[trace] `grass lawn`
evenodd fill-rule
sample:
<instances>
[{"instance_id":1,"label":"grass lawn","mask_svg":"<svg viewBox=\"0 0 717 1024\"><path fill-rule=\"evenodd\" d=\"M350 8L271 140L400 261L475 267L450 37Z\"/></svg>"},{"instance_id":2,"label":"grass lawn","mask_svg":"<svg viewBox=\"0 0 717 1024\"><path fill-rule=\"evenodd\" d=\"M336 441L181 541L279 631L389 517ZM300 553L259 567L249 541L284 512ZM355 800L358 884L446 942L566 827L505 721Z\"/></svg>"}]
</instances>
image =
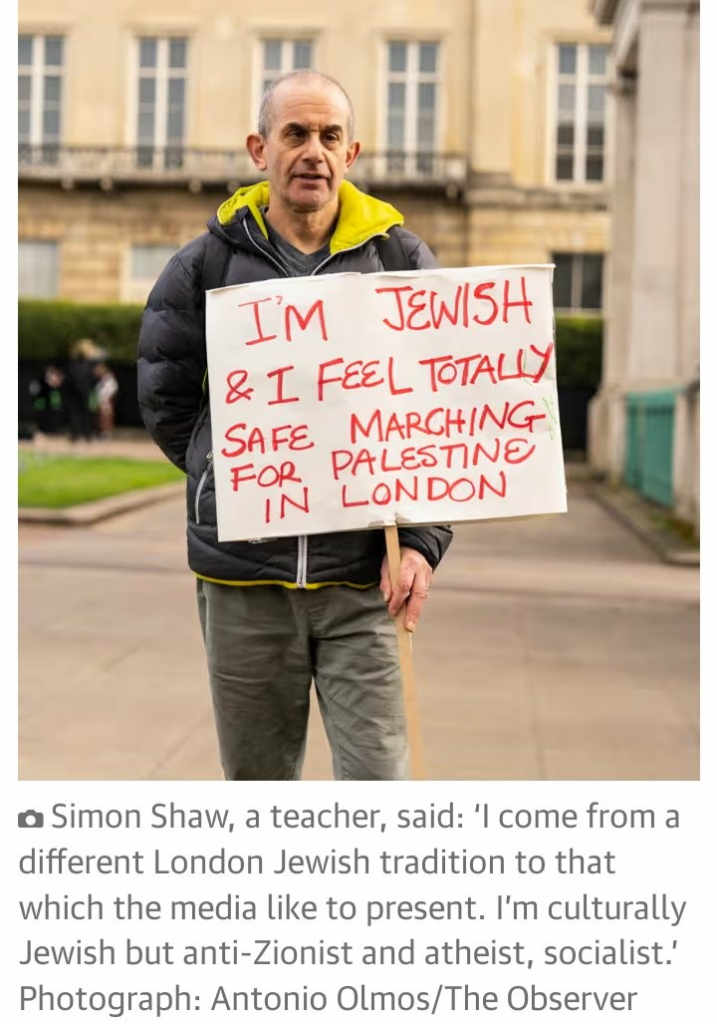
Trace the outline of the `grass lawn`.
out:
<instances>
[{"instance_id":1,"label":"grass lawn","mask_svg":"<svg viewBox=\"0 0 717 1024\"><path fill-rule=\"evenodd\" d=\"M31 454L21 452L19 459L18 503L20 508L64 508L130 491L181 481L185 476L168 462L154 461L143 461L125 458L80 457Z\"/></svg>"}]
</instances>

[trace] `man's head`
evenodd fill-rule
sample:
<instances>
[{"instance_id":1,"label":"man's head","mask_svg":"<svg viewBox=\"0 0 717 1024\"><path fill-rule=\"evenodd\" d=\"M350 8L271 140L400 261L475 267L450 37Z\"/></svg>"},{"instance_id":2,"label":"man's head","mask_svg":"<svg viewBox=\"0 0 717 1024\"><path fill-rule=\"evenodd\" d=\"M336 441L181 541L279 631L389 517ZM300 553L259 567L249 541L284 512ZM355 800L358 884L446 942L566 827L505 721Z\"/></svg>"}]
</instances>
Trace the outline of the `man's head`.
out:
<instances>
[{"instance_id":1,"label":"man's head","mask_svg":"<svg viewBox=\"0 0 717 1024\"><path fill-rule=\"evenodd\" d=\"M313 80L329 87L333 86L342 94L349 112L348 131L348 141L352 142L355 128L355 117L353 104L349 95L338 80L321 72L308 69L288 72L273 81L266 89L263 95L260 107L257 126L257 133L266 139L270 130L273 116L274 98L277 89L285 84L297 80Z\"/></svg>"},{"instance_id":2,"label":"man's head","mask_svg":"<svg viewBox=\"0 0 717 1024\"><path fill-rule=\"evenodd\" d=\"M322 211L335 212L338 207L338 189L346 172L358 155L360 144L353 140L354 121L352 104L344 89L333 78L314 71L301 71L285 75L270 87L261 105L258 130L247 138L247 148L256 166L267 173L270 189L272 212L309 213Z\"/></svg>"}]
</instances>

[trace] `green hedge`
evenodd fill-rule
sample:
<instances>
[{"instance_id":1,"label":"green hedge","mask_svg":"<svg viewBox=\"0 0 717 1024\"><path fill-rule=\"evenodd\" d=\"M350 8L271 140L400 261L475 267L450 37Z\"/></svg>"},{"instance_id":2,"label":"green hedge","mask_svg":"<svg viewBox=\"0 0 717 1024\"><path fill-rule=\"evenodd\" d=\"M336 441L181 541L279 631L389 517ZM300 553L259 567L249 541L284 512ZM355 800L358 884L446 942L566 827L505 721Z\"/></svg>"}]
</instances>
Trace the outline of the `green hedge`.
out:
<instances>
[{"instance_id":1,"label":"green hedge","mask_svg":"<svg viewBox=\"0 0 717 1024\"><path fill-rule=\"evenodd\" d=\"M70 345L79 338L90 337L107 352L109 359L116 365L134 365L142 310L140 305L95 305L53 301L24 300L19 303L19 358L46 361L61 361L67 358ZM597 387L601 374L602 346L602 320L598 318L562 318L557 318L557 354L558 382L561 387Z\"/></svg>"},{"instance_id":2,"label":"green hedge","mask_svg":"<svg viewBox=\"0 0 717 1024\"><path fill-rule=\"evenodd\" d=\"M18 327L18 346L20 359L60 362L67 359L72 343L82 338L90 338L107 353L109 360L116 365L129 365L135 362L142 309L142 305L116 304L81 304L62 301L23 300L19 302Z\"/></svg>"},{"instance_id":3,"label":"green hedge","mask_svg":"<svg viewBox=\"0 0 717 1024\"><path fill-rule=\"evenodd\" d=\"M588 387L597 388L601 380L603 324L602 318L556 317L556 355L558 383L560 387Z\"/></svg>"}]
</instances>

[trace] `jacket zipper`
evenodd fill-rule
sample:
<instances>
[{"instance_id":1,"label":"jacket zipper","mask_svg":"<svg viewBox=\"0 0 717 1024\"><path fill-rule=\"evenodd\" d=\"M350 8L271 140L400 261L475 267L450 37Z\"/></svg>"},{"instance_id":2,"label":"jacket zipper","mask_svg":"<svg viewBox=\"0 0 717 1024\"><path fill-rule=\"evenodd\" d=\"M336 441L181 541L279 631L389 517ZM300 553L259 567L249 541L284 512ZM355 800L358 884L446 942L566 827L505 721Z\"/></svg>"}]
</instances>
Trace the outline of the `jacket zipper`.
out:
<instances>
[{"instance_id":1,"label":"jacket zipper","mask_svg":"<svg viewBox=\"0 0 717 1024\"><path fill-rule=\"evenodd\" d=\"M262 248L252 236L248 224L247 220L245 217L243 224L246 234L253 246L258 249L259 252L279 269L281 276L288 277L287 273L280 263L268 252Z\"/></svg>"},{"instance_id":2,"label":"jacket zipper","mask_svg":"<svg viewBox=\"0 0 717 1024\"><path fill-rule=\"evenodd\" d=\"M197 525L200 525L199 509L201 494L208 475L212 465L213 454L211 450L207 455L207 464L199 480L195 497L195 521Z\"/></svg>"},{"instance_id":3,"label":"jacket zipper","mask_svg":"<svg viewBox=\"0 0 717 1024\"><path fill-rule=\"evenodd\" d=\"M302 535L297 538L298 549L297 566L297 580L296 578L297 587L301 589L306 588L307 582L308 554L308 536Z\"/></svg>"},{"instance_id":4,"label":"jacket zipper","mask_svg":"<svg viewBox=\"0 0 717 1024\"><path fill-rule=\"evenodd\" d=\"M337 256L359 249L369 241L378 236L382 232L377 232L376 234L355 245L348 248L344 249L337 253L332 253L320 264L313 270L310 276L314 276L322 269L333 259Z\"/></svg>"}]
</instances>

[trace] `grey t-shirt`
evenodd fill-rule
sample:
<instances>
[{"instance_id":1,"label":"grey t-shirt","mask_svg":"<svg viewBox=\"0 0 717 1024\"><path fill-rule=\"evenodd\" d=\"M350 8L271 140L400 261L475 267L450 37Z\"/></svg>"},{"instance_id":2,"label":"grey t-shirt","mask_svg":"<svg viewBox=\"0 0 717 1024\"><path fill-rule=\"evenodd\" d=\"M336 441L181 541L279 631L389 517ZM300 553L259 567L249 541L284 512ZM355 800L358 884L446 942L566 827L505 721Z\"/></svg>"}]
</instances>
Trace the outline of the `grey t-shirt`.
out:
<instances>
[{"instance_id":1,"label":"grey t-shirt","mask_svg":"<svg viewBox=\"0 0 717 1024\"><path fill-rule=\"evenodd\" d=\"M264 222L267 229L268 237L271 244L276 251L290 276L310 276L319 265L330 256L330 248L328 243L315 252L308 254L304 253L292 245L272 228L264 216ZM266 215L266 207L261 212Z\"/></svg>"}]
</instances>

